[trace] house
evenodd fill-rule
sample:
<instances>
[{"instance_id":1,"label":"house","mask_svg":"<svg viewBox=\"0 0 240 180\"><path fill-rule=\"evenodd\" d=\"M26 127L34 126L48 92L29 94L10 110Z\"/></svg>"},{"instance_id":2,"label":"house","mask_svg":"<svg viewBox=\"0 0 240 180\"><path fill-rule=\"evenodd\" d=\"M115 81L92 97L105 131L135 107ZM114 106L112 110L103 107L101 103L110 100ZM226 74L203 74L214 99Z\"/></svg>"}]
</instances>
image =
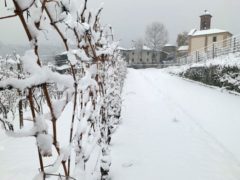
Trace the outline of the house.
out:
<instances>
[{"instance_id":1,"label":"house","mask_svg":"<svg viewBox=\"0 0 240 180\"><path fill-rule=\"evenodd\" d=\"M212 16L206 9L204 13L204 14L200 16L200 30L194 29L189 32L188 36L189 40L189 44L188 53L190 54L196 51L202 50L206 51L208 50L208 46L213 44L214 43L219 43L217 44L223 47L226 47L228 44L223 41L231 37L232 35L229 31L220 29L211 28L211 20Z\"/></svg>"},{"instance_id":2,"label":"house","mask_svg":"<svg viewBox=\"0 0 240 180\"><path fill-rule=\"evenodd\" d=\"M122 55L126 61L128 65L128 66L133 67L143 68L146 67L153 67L158 66L158 65L163 63L163 61L167 61L174 60L176 56L176 46L172 45L165 45L162 50L158 50L158 51L152 49L144 45L142 47L138 48L132 48L128 49L120 47L118 48Z\"/></svg>"},{"instance_id":3,"label":"house","mask_svg":"<svg viewBox=\"0 0 240 180\"><path fill-rule=\"evenodd\" d=\"M131 51L131 49L127 49L122 47L118 47L118 49L120 52L122 56L125 60L127 63L128 65L130 62L129 58Z\"/></svg>"},{"instance_id":4,"label":"house","mask_svg":"<svg viewBox=\"0 0 240 180\"><path fill-rule=\"evenodd\" d=\"M163 55L161 51L154 51L148 47L144 45L140 48L133 48L127 49L119 47L118 49L119 49L122 55L126 61L128 65L129 66L133 66L138 65L136 66L142 65L146 65L159 64L161 60L162 56Z\"/></svg>"},{"instance_id":5,"label":"house","mask_svg":"<svg viewBox=\"0 0 240 180\"><path fill-rule=\"evenodd\" d=\"M183 45L185 46L180 46L177 50L177 56L180 57L187 56L188 54L189 46L187 45Z\"/></svg>"},{"instance_id":6,"label":"house","mask_svg":"<svg viewBox=\"0 0 240 180\"><path fill-rule=\"evenodd\" d=\"M163 57L163 61L166 61L175 60L176 56L176 49L177 49L175 45L170 44L166 44L162 49L163 54L164 52Z\"/></svg>"},{"instance_id":7,"label":"house","mask_svg":"<svg viewBox=\"0 0 240 180\"><path fill-rule=\"evenodd\" d=\"M143 46L142 48L132 48L131 53L129 55L129 63L136 64L159 64L161 59L161 52L159 51L155 51L144 45Z\"/></svg>"}]
</instances>

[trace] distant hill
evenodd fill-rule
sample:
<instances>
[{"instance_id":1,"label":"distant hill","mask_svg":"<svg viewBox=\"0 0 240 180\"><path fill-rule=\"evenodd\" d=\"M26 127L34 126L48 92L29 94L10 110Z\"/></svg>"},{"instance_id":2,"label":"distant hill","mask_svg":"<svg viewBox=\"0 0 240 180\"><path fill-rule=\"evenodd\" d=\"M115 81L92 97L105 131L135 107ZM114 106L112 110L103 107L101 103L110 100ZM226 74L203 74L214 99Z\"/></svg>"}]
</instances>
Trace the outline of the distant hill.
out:
<instances>
[{"instance_id":1,"label":"distant hill","mask_svg":"<svg viewBox=\"0 0 240 180\"><path fill-rule=\"evenodd\" d=\"M0 43L0 56L4 56L3 57L9 54L13 54L13 52L15 52L20 55L24 55L25 51L30 49L30 46L26 45L21 45L5 44L1 42ZM49 56L55 56L55 55L60 53L64 51L65 51L63 47L54 45L40 45L39 50L39 52L40 56L44 57Z\"/></svg>"}]
</instances>

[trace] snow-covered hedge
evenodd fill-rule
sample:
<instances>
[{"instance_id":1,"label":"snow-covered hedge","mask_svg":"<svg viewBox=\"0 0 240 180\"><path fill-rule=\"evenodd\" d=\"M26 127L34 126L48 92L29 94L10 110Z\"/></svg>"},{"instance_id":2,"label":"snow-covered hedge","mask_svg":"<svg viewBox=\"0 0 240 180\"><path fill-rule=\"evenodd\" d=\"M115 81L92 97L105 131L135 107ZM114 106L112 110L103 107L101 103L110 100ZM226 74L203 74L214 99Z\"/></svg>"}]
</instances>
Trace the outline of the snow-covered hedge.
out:
<instances>
[{"instance_id":1,"label":"snow-covered hedge","mask_svg":"<svg viewBox=\"0 0 240 180\"><path fill-rule=\"evenodd\" d=\"M196 63L196 64L187 65L176 67L171 67L167 69L168 72L196 81L198 81L206 84L223 88L232 91L240 92L240 56L239 52L234 54L230 54L226 56L219 57L215 59L211 59L205 62Z\"/></svg>"}]
</instances>

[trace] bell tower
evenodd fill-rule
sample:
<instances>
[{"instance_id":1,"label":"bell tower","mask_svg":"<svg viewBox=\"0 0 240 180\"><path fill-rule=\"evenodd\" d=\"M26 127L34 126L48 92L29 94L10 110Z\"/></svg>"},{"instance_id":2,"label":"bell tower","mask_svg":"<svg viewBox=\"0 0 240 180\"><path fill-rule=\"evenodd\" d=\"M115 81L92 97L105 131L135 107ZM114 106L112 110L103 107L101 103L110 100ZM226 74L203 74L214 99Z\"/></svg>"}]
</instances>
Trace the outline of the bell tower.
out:
<instances>
[{"instance_id":1,"label":"bell tower","mask_svg":"<svg viewBox=\"0 0 240 180\"><path fill-rule=\"evenodd\" d=\"M201 21L200 22L200 30L207 30L211 28L211 21L212 15L206 10L205 10L203 15L200 16Z\"/></svg>"}]
</instances>

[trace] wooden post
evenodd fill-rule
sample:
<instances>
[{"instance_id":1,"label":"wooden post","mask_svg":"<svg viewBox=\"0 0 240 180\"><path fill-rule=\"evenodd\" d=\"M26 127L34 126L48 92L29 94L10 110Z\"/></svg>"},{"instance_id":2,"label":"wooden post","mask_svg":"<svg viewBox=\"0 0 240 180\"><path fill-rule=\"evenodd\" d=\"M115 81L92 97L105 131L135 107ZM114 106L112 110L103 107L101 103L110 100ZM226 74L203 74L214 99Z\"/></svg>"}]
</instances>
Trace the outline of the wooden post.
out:
<instances>
[{"instance_id":1,"label":"wooden post","mask_svg":"<svg viewBox=\"0 0 240 180\"><path fill-rule=\"evenodd\" d=\"M215 44L213 43L212 56L213 60L215 57Z\"/></svg>"},{"instance_id":2,"label":"wooden post","mask_svg":"<svg viewBox=\"0 0 240 180\"><path fill-rule=\"evenodd\" d=\"M196 51L196 62L199 62L199 53L200 52Z\"/></svg>"},{"instance_id":3,"label":"wooden post","mask_svg":"<svg viewBox=\"0 0 240 180\"><path fill-rule=\"evenodd\" d=\"M237 52L236 51L236 37L234 38L233 49L233 53Z\"/></svg>"},{"instance_id":4,"label":"wooden post","mask_svg":"<svg viewBox=\"0 0 240 180\"><path fill-rule=\"evenodd\" d=\"M19 113L19 121L20 129L24 126L23 115L23 106L22 99L20 99L18 104L19 108L18 107ZM18 71L20 74L21 72L21 66L19 61L17 65ZM19 89L18 92L19 96L22 96L22 93ZM19 74L18 75L18 79L20 79L21 78Z\"/></svg>"}]
</instances>

